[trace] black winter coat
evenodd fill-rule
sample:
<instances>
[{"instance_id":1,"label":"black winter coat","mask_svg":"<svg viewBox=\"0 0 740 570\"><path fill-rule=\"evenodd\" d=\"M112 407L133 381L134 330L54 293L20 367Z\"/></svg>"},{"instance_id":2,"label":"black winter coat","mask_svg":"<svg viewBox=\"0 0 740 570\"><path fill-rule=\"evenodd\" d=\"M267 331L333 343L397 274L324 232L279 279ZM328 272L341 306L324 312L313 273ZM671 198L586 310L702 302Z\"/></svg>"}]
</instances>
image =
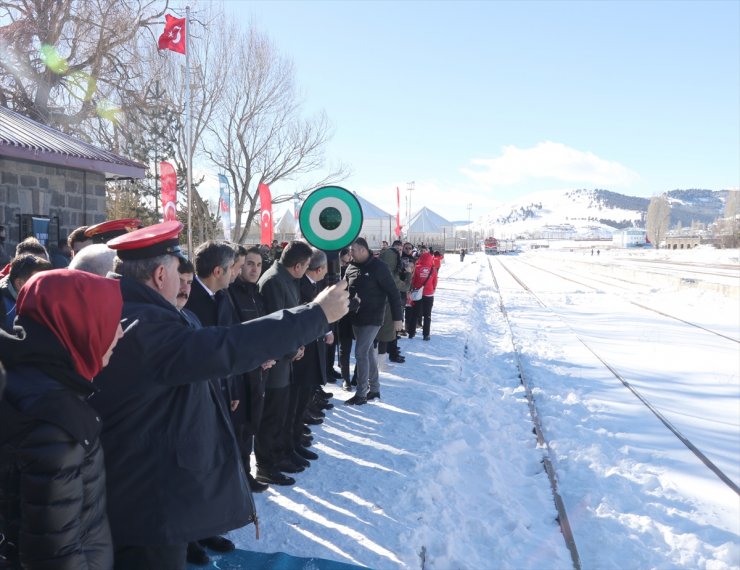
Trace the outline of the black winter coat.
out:
<instances>
[{"instance_id":1,"label":"black winter coat","mask_svg":"<svg viewBox=\"0 0 740 570\"><path fill-rule=\"evenodd\" d=\"M318 385L323 385L326 381L326 351L325 334L322 334L319 338L306 344L303 358L293 363L295 376L300 380L305 381ZM313 301L317 295L319 290L319 283L313 283L306 275L299 282L299 286L302 302L307 303ZM329 328L324 332L329 332Z\"/></svg>"},{"instance_id":2,"label":"black winter coat","mask_svg":"<svg viewBox=\"0 0 740 570\"><path fill-rule=\"evenodd\" d=\"M370 256L367 261L361 264L354 261L350 262L345 273L345 278L348 283L348 289L351 297L357 294L361 300L359 308L351 317L352 325L363 326L380 326L383 322L385 311L385 303L389 302L393 321L402 321L402 310L399 293L388 266L377 258Z\"/></svg>"},{"instance_id":3,"label":"black winter coat","mask_svg":"<svg viewBox=\"0 0 740 570\"><path fill-rule=\"evenodd\" d=\"M180 313L158 293L145 285L122 278L123 317L140 320L119 342L109 364L95 381L101 391L89 401L99 411L103 421L102 443L105 450L108 479L108 510L115 546L182 543L220 534L248 523L254 519L253 504L229 420L217 404L209 379L243 373L256 368L267 359L296 349L325 330L327 323L320 306L312 305L228 327L191 328Z\"/></svg>"},{"instance_id":4,"label":"black winter coat","mask_svg":"<svg viewBox=\"0 0 740 570\"><path fill-rule=\"evenodd\" d=\"M253 435L257 431L262 415L267 374L260 367L243 375L243 381L235 382L234 398L241 402L236 411L231 413L232 422L236 425L246 424L249 432ZM246 322L263 316L267 313L257 284L243 281L239 277L230 286L228 290L240 322Z\"/></svg>"},{"instance_id":5,"label":"black winter coat","mask_svg":"<svg viewBox=\"0 0 740 570\"><path fill-rule=\"evenodd\" d=\"M0 536L6 539L0 543L0 568L13 568L74 570L111 569L113 564L112 541L106 513L106 488L103 453L99 437L101 425L97 414L85 400L94 390L93 385L77 374L68 353L50 330L22 318L18 321L26 332L26 337L19 340L0 335L0 359L8 369L8 386L0 407Z\"/></svg>"},{"instance_id":6,"label":"black winter coat","mask_svg":"<svg viewBox=\"0 0 740 570\"><path fill-rule=\"evenodd\" d=\"M258 285L268 313L288 308L300 306L299 280L295 279L280 262L276 261L270 268L266 270L260 278ZM267 371L267 378L266 385L267 389L278 389L287 387L290 383L292 374L292 358L296 353L282 354L274 366Z\"/></svg>"}]
</instances>

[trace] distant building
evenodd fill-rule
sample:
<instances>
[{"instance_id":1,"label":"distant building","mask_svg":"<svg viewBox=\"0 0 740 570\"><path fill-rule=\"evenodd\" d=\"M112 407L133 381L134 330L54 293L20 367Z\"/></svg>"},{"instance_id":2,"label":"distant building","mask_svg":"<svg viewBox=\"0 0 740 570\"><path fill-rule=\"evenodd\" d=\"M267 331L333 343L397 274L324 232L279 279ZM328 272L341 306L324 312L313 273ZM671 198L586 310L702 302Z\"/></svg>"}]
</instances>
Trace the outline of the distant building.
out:
<instances>
[{"instance_id":1,"label":"distant building","mask_svg":"<svg viewBox=\"0 0 740 570\"><path fill-rule=\"evenodd\" d=\"M701 236L666 236L663 247L666 249L680 250L681 249L691 249L703 243Z\"/></svg>"},{"instance_id":2,"label":"distant building","mask_svg":"<svg viewBox=\"0 0 740 570\"><path fill-rule=\"evenodd\" d=\"M54 245L79 226L95 224L106 220L106 181L144 178L146 166L81 141L0 106L0 234L6 251L12 252L17 242L31 235L37 236L47 245Z\"/></svg>"},{"instance_id":3,"label":"distant building","mask_svg":"<svg viewBox=\"0 0 740 570\"><path fill-rule=\"evenodd\" d=\"M623 248L634 247L644 247L647 242L645 229L635 228L629 228L623 230L614 232L613 235L612 241L615 247Z\"/></svg>"}]
</instances>

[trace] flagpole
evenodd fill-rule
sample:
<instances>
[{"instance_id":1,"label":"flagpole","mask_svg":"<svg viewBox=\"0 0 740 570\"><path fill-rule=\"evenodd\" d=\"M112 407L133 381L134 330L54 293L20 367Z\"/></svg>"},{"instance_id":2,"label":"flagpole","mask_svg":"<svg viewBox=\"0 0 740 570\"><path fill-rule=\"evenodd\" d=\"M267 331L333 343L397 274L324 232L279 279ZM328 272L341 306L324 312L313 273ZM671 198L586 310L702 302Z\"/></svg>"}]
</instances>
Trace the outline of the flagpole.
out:
<instances>
[{"instance_id":1,"label":"flagpole","mask_svg":"<svg viewBox=\"0 0 740 570\"><path fill-rule=\"evenodd\" d=\"M185 51L186 61L186 116L187 128L186 132L187 172L187 239L188 255L191 259L193 254L192 231L192 195L191 191L192 185L192 111L191 88L190 67L189 63L190 59L190 8L188 4L186 7L186 16L185 35L186 47Z\"/></svg>"}]
</instances>

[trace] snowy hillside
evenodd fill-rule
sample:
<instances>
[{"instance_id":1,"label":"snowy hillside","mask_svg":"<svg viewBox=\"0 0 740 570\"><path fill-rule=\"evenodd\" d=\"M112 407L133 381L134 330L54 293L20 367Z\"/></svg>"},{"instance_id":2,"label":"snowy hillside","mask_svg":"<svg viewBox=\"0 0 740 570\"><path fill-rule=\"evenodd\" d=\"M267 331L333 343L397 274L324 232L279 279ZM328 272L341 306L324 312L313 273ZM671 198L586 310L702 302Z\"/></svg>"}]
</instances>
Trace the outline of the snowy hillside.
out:
<instances>
[{"instance_id":1,"label":"snowy hillside","mask_svg":"<svg viewBox=\"0 0 740 570\"><path fill-rule=\"evenodd\" d=\"M572 190L550 191L530 194L514 202L507 203L477 219L473 224L473 229L483 235L492 235L502 238L609 239L614 231L629 227L643 227L643 221L649 202L648 198L628 196L605 190L576 189ZM693 220L709 223L717 217L722 210L725 191L695 190L675 190L668 193L672 206L671 224L681 221L685 226Z\"/></svg>"}]
</instances>

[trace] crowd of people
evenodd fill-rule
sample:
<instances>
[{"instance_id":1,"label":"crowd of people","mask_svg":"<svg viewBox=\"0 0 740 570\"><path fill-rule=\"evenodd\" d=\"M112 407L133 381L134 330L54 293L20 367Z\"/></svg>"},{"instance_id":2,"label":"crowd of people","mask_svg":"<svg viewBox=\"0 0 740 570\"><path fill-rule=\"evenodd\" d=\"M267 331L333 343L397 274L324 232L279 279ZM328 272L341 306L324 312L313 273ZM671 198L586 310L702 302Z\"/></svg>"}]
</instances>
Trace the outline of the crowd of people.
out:
<instances>
[{"instance_id":1,"label":"crowd of people","mask_svg":"<svg viewBox=\"0 0 740 570\"><path fill-rule=\"evenodd\" d=\"M188 259L179 247L180 222L167 222L144 228L134 219L110 221L72 231L67 243L71 259L68 268L55 268L44 246L32 237L24 240L0 275L2 310L0 340L0 398L0 568L53 568L183 569L186 562L208 564L208 550L229 551L235 546L222 534L251 523L260 530L252 493L264 492L271 485L288 486L319 457L312 448L312 427L321 423L333 406L327 385L341 380L342 389L355 392L344 404L359 406L381 397L379 374L388 361L404 364L398 338L413 338L421 327L423 340L430 340L432 307L442 255L398 240L374 253L361 236L339 253L339 275L325 253L300 240L250 247L215 241L203 242ZM350 373L353 344L355 367Z\"/></svg>"}]
</instances>

